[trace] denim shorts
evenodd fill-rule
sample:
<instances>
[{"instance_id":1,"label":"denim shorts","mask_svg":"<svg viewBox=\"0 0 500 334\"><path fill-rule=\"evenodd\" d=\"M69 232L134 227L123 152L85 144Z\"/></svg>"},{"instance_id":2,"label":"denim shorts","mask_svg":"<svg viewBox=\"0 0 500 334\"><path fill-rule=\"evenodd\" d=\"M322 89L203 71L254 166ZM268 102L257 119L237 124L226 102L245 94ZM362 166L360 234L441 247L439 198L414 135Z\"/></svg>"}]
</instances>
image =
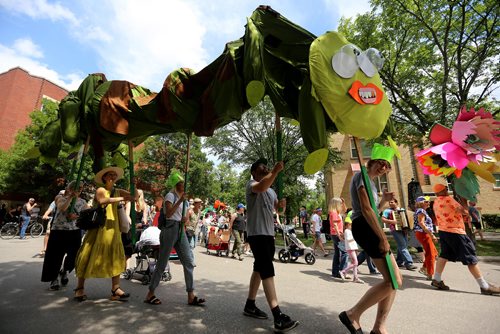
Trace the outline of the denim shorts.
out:
<instances>
[{"instance_id":1,"label":"denim shorts","mask_svg":"<svg viewBox=\"0 0 500 334\"><path fill-rule=\"evenodd\" d=\"M321 232L316 232L315 230L315 238L319 240L320 238L321 240Z\"/></svg>"},{"instance_id":2,"label":"denim shorts","mask_svg":"<svg viewBox=\"0 0 500 334\"><path fill-rule=\"evenodd\" d=\"M443 231L439 231L440 244L441 248L440 257L452 262L461 261L465 265L470 265L477 264L478 260L476 254L476 250L474 245L472 241L467 235L463 234L450 233Z\"/></svg>"},{"instance_id":3,"label":"denim shorts","mask_svg":"<svg viewBox=\"0 0 500 334\"><path fill-rule=\"evenodd\" d=\"M255 236L249 236L247 239L254 257L253 271L258 272L260 275L262 280L275 276L273 261L275 250L274 236L262 235L257 235Z\"/></svg>"}]
</instances>

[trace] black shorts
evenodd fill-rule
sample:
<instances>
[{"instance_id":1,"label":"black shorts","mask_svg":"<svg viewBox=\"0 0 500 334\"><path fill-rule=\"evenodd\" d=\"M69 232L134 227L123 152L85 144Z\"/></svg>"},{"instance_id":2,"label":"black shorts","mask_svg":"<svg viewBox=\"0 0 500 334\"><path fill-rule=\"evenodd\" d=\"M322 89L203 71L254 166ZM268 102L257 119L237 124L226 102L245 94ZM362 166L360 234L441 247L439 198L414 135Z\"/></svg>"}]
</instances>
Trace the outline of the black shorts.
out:
<instances>
[{"instance_id":1,"label":"black shorts","mask_svg":"<svg viewBox=\"0 0 500 334\"><path fill-rule=\"evenodd\" d=\"M375 233L369 225L365 218L362 216L357 218L352 221L352 233L355 240L360 247L372 258L378 259L379 258L384 258L385 254L380 252L379 247L380 239Z\"/></svg>"},{"instance_id":2,"label":"black shorts","mask_svg":"<svg viewBox=\"0 0 500 334\"><path fill-rule=\"evenodd\" d=\"M463 234L449 233L450 232L439 231L439 239L441 248L440 257L452 262L461 261L465 265L470 265L477 264L478 260L476 254L476 250L474 245L472 241L467 235Z\"/></svg>"},{"instance_id":3,"label":"black shorts","mask_svg":"<svg viewBox=\"0 0 500 334\"><path fill-rule=\"evenodd\" d=\"M273 261L275 250L274 236L260 235L250 236L247 239L254 257L253 271L258 272L260 275L262 280L275 276Z\"/></svg>"}]
</instances>

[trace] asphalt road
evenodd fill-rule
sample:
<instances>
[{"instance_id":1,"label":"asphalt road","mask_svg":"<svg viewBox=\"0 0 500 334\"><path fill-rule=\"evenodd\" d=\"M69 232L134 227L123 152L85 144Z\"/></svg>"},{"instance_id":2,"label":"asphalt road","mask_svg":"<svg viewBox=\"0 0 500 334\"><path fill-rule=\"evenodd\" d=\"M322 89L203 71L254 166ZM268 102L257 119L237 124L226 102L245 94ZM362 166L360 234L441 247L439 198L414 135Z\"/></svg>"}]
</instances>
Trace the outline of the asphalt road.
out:
<instances>
[{"instance_id":1,"label":"asphalt road","mask_svg":"<svg viewBox=\"0 0 500 334\"><path fill-rule=\"evenodd\" d=\"M47 283L40 282L43 258L37 257L43 242L42 238L34 239L28 238L25 242L17 239L0 240L0 333L176 333L272 333L272 320L259 320L243 316L242 311L246 297L253 259L247 255L242 262L228 258L207 255L201 247L195 249L197 267L195 271L196 294L207 299L206 307L188 307L181 264L174 262L171 267L173 278L170 282L162 282L157 290L157 296L163 301L163 305L153 306L142 303L148 289L138 281L122 280L121 286L132 295L128 302L113 302L109 300L111 279L91 279L87 281L86 292L90 300L80 303L72 300L76 279L71 273L69 286L59 291L49 291ZM437 291L418 273L404 270L404 284L397 296L388 320L388 329L393 333L500 333L500 297L480 295L477 283L462 264L449 263L442 277L450 287L451 291ZM338 319L338 314L353 305L370 286L377 283L380 277L368 275L366 264L360 267L361 277L367 284L343 283L330 277L331 258L320 257L314 265L307 265L301 257L297 263L275 263L277 291L282 311L299 320L301 324L291 333L348 333ZM480 267L487 280L500 284L500 263L481 262ZM362 316L361 323L366 333L370 331L377 311L373 307ZM257 305L269 313L262 290L257 297Z\"/></svg>"}]
</instances>

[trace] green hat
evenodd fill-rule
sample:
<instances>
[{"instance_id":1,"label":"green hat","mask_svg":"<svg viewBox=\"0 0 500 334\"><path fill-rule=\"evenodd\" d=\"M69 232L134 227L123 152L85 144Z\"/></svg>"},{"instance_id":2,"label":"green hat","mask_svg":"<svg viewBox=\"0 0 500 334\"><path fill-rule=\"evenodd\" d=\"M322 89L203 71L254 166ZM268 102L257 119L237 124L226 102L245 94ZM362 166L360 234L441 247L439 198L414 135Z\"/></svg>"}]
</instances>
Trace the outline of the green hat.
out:
<instances>
[{"instance_id":1,"label":"green hat","mask_svg":"<svg viewBox=\"0 0 500 334\"><path fill-rule=\"evenodd\" d=\"M393 157L396 152L395 151L392 147L387 147L377 143L375 143L372 149L371 158L373 160L384 160L389 162L390 163L392 161Z\"/></svg>"},{"instance_id":2,"label":"green hat","mask_svg":"<svg viewBox=\"0 0 500 334\"><path fill-rule=\"evenodd\" d=\"M171 173L167 181L167 188L170 189L174 188L179 182L184 182L184 179L179 172L176 171Z\"/></svg>"}]
</instances>

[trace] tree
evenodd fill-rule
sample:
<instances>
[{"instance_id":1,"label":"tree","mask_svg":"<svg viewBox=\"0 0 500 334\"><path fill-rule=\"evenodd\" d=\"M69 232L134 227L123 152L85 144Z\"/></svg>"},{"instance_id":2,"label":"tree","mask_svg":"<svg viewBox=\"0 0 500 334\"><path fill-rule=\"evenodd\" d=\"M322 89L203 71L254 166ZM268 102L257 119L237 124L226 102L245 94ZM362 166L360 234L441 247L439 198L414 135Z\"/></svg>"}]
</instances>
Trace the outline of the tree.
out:
<instances>
[{"instance_id":1,"label":"tree","mask_svg":"<svg viewBox=\"0 0 500 334\"><path fill-rule=\"evenodd\" d=\"M277 161L275 125L275 111L269 99L266 99L244 114L239 122L233 122L216 131L214 136L206 139L205 146L213 152L222 160L228 162L232 166L245 168L240 178L247 180L250 178L249 167L255 160L261 157L268 159L269 166L273 166ZM283 174L284 196L287 197L289 210L298 211L305 194L306 184L299 177L311 178L303 173L303 164L308 153L303 144L299 127L294 125L291 120L283 118L281 122L282 132L282 154L286 170ZM341 161L339 152L331 148L329 163L337 163Z\"/></svg>"},{"instance_id":2,"label":"tree","mask_svg":"<svg viewBox=\"0 0 500 334\"><path fill-rule=\"evenodd\" d=\"M38 200L47 201L51 201L57 192L64 187L64 182L60 181L69 174L72 164L72 160L68 158L69 154L75 149L67 145L64 145L60 155L53 165L48 164L40 161L36 155L32 155L33 149L42 136L43 130L48 123L57 118L58 103L44 98L41 110L35 110L30 114L31 124L24 129L19 131L12 147L6 152L0 150L0 193L24 193L36 195ZM90 165L85 170L87 175L90 170Z\"/></svg>"},{"instance_id":3,"label":"tree","mask_svg":"<svg viewBox=\"0 0 500 334\"><path fill-rule=\"evenodd\" d=\"M454 120L459 108L463 105L478 107L486 105L498 110L498 102L491 96L497 88L500 78L500 68L498 64L498 56L500 49L500 6L497 0L465 0L461 1L439 0L434 1L420 0L372 0L372 13L357 16L355 20L343 19L338 29L349 40L363 49L374 47L382 51L385 58L385 64L380 73L383 82L394 110L392 118L396 123L398 138L401 142L413 143L419 141L436 121L449 126Z\"/></svg>"},{"instance_id":4,"label":"tree","mask_svg":"<svg viewBox=\"0 0 500 334\"><path fill-rule=\"evenodd\" d=\"M152 191L156 194L163 194L168 191L166 182L173 169L178 170L184 175L185 171L187 148L187 135L180 133L173 133L160 136L152 136L145 141L143 147L138 153L138 166L136 176L139 181L151 186ZM187 191L192 196L207 198L212 197L214 192L214 176L206 171L213 171L213 163L208 160L205 153L201 151L201 142L200 138L193 136L190 151L189 178Z\"/></svg>"}]
</instances>

